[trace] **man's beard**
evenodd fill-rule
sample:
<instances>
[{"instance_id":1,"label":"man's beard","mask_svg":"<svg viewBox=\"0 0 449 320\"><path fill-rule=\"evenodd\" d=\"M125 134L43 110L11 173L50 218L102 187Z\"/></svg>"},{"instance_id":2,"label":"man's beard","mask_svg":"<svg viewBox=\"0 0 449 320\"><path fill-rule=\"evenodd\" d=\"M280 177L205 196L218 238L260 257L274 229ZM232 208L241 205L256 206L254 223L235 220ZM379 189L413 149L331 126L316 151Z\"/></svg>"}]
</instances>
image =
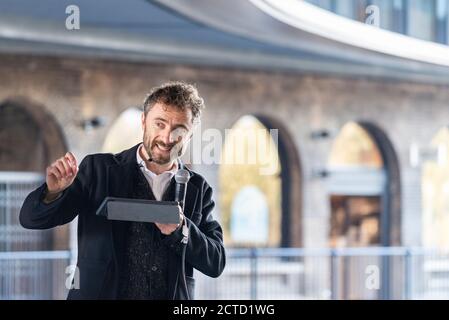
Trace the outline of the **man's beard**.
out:
<instances>
[{"instance_id":1,"label":"man's beard","mask_svg":"<svg viewBox=\"0 0 449 320\"><path fill-rule=\"evenodd\" d=\"M180 156L180 143L172 144L168 145L158 140L151 141L151 137L149 137L145 132L144 137L143 145L152 162L153 162L159 165L164 165L168 164L175 159ZM156 148L158 148L157 145L158 144L164 148L170 148L168 154L166 155L160 153L156 154L156 153L152 151Z\"/></svg>"}]
</instances>

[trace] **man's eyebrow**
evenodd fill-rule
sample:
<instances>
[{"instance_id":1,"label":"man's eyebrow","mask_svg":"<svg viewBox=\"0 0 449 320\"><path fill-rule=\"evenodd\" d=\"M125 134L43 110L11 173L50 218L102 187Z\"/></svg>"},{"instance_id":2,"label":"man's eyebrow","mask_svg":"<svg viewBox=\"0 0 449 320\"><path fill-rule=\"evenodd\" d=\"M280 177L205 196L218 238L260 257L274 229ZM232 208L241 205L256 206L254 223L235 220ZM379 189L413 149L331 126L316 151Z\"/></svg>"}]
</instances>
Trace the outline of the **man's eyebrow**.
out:
<instances>
[{"instance_id":1,"label":"man's eyebrow","mask_svg":"<svg viewBox=\"0 0 449 320\"><path fill-rule=\"evenodd\" d=\"M157 121L161 121L167 123L168 121L167 120L163 118L158 117L153 120Z\"/></svg>"},{"instance_id":2,"label":"man's eyebrow","mask_svg":"<svg viewBox=\"0 0 449 320\"><path fill-rule=\"evenodd\" d=\"M189 129L186 125L182 124L178 124L174 126L174 129L181 128L186 129L184 130L189 131ZM153 120L158 121L160 121L166 123L168 123L168 120L165 119L160 117L158 117Z\"/></svg>"}]
</instances>

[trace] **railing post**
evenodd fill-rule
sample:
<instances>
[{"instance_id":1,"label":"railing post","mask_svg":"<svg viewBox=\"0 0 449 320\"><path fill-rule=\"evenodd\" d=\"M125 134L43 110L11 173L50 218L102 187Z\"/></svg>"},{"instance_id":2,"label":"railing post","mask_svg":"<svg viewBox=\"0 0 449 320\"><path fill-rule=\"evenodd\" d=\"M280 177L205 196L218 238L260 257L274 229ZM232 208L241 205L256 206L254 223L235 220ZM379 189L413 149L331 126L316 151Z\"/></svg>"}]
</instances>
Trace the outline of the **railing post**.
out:
<instances>
[{"instance_id":1,"label":"railing post","mask_svg":"<svg viewBox=\"0 0 449 320\"><path fill-rule=\"evenodd\" d=\"M390 300L391 298L391 286L392 288L390 281L392 278L390 267L391 260L390 253L387 252L386 254L381 254L380 257L382 267L381 272L381 281L380 296L382 300ZM388 250L387 247L382 247L383 250Z\"/></svg>"},{"instance_id":2,"label":"railing post","mask_svg":"<svg viewBox=\"0 0 449 320\"><path fill-rule=\"evenodd\" d=\"M258 253L256 248L252 248L250 252L250 294L251 300L256 300L257 298L257 265Z\"/></svg>"},{"instance_id":3,"label":"railing post","mask_svg":"<svg viewBox=\"0 0 449 320\"><path fill-rule=\"evenodd\" d=\"M411 283L413 278L412 275L412 257L410 249L406 249L405 256L404 266L405 270L404 269L405 277L405 285L404 289L405 293L405 299L408 300L412 299L412 283Z\"/></svg>"},{"instance_id":4,"label":"railing post","mask_svg":"<svg viewBox=\"0 0 449 320\"><path fill-rule=\"evenodd\" d=\"M331 299L333 300L337 300L338 298L339 281L338 272L338 257L337 253L335 249L331 249L331 257L330 255L331 261Z\"/></svg>"}]
</instances>

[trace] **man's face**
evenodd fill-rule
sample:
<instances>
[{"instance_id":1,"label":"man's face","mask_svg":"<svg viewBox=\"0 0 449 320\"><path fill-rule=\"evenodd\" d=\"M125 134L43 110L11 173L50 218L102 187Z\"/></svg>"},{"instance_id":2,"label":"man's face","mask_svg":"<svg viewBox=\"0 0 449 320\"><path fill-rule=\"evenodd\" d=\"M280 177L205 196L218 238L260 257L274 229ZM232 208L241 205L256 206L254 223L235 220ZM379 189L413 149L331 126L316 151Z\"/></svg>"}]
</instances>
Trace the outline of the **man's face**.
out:
<instances>
[{"instance_id":1,"label":"man's face","mask_svg":"<svg viewBox=\"0 0 449 320\"><path fill-rule=\"evenodd\" d=\"M142 126L144 133L143 144L146 151L154 163L161 165L169 164L172 161L180 156L184 152L184 148L190 139L193 127L192 122L192 112L187 107L183 112L175 107L166 105L158 102L146 114L142 113Z\"/></svg>"}]
</instances>

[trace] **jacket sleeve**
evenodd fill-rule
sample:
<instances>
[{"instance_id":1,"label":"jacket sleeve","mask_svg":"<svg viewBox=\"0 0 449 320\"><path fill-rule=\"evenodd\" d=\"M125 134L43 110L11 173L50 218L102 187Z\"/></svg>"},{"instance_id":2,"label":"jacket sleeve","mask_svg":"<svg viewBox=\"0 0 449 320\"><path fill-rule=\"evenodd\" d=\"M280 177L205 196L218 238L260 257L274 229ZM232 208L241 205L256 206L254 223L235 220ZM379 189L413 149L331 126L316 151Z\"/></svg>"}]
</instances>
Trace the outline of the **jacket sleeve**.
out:
<instances>
[{"instance_id":1,"label":"jacket sleeve","mask_svg":"<svg viewBox=\"0 0 449 320\"><path fill-rule=\"evenodd\" d=\"M226 261L225 250L223 242L223 235L221 226L213 217L211 213L215 205L212 199L212 191L211 187L207 185L203 198L202 207L202 219L197 227L190 219L186 218L189 228L189 236L186 251L186 262L194 268L211 277L216 277L220 276L224 269ZM179 254L181 249L182 229L180 228L171 235L164 239L166 243Z\"/></svg>"},{"instance_id":2,"label":"jacket sleeve","mask_svg":"<svg viewBox=\"0 0 449 320\"><path fill-rule=\"evenodd\" d=\"M47 229L68 223L74 219L87 205L89 197L89 182L92 178L92 162L89 155L80 164L77 176L71 186L64 190L61 196L56 200L48 204L43 203L43 198L47 187L46 182L41 186L29 194L25 200L20 211L19 219L20 223L24 228L31 229Z\"/></svg>"}]
</instances>

